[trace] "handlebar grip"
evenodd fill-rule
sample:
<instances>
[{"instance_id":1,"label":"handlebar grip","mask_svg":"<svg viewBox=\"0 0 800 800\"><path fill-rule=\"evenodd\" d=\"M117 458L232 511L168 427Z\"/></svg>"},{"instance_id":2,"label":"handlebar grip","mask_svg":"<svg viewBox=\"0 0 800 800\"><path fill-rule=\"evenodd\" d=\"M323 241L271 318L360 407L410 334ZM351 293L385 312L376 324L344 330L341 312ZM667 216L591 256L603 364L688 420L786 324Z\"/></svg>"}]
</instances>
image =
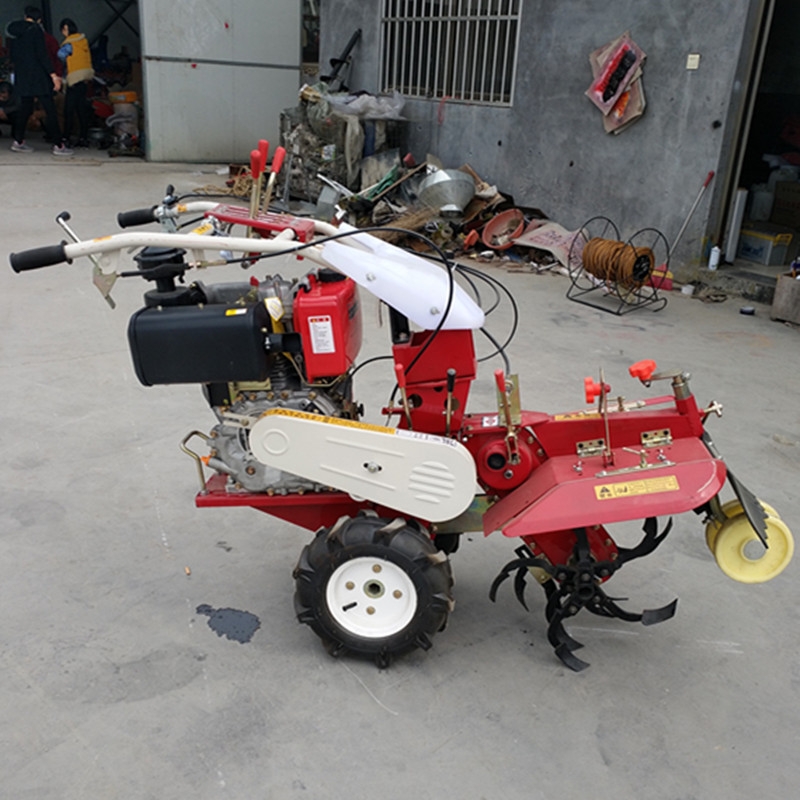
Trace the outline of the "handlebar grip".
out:
<instances>
[{"instance_id":1,"label":"handlebar grip","mask_svg":"<svg viewBox=\"0 0 800 800\"><path fill-rule=\"evenodd\" d=\"M12 269L17 273L45 267L69 261L66 255L65 248L66 241L59 244L36 248L10 254L9 258Z\"/></svg>"},{"instance_id":2,"label":"handlebar grip","mask_svg":"<svg viewBox=\"0 0 800 800\"><path fill-rule=\"evenodd\" d=\"M130 210L118 213L117 218L118 225L123 228L147 224L156 221L155 213L156 205L147 208Z\"/></svg>"}]
</instances>

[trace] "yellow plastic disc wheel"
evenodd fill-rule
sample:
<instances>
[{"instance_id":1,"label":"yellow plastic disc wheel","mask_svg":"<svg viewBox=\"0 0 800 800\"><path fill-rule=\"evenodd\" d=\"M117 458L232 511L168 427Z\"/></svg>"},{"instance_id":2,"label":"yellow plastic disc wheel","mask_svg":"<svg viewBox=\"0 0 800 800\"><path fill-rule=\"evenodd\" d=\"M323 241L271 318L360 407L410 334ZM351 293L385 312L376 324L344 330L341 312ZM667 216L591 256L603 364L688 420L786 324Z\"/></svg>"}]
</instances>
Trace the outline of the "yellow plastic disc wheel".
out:
<instances>
[{"instance_id":1,"label":"yellow plastic disc wheel","mask_svg":"<svg viewBox=\"0 0 800 800\"><path fill-rule=\"evenodd\" d=\"M723 523L715 537L714 552L715 560L720 568L728 577L743 583L760 583L768 581L780 574L790 562L794 551L794 544L791 532L783 521L770 515L766 519L767 539L769 547L765 550L757 535L744 514L739 514Z\"/></svg>"},{"instance_id":2,"label":"yellow plastic disc wheel","mask_svg":"<svg viewBox=\"0 0 800 800\"><path fill-rule=\"evenodd\" d=\"M714 543L717 535L723 523L713 518L706 526L705 533L707 545L712 554L714 553ZM721 506L722 513L729 519L737 516L743 513L743 508L741 502L736 498L727 502ZM768 516L778 519L781 519L776 510L768 504L760 500L758 501Z\"/></svg>"}]
</instances>

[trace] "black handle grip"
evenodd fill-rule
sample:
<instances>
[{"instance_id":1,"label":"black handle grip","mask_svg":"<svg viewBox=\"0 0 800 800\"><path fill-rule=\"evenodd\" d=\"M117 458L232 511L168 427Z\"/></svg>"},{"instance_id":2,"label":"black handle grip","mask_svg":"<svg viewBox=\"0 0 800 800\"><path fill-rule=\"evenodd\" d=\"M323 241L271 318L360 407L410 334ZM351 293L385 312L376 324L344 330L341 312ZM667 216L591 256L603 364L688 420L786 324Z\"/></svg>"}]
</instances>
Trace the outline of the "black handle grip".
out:
<instances>
[{"instance_id":1,"label":"black handle grip","mask_svg":"<svg viewBox=\"0 0 800 800\"><path fill-rule=\"evenodd\" d=\"M118 225L123 228L147 224L156 221L155 212L156 207L155 205L148 208L138 209L118 213L117 218Z\"/></svg>"},{"instance_id":2,"label":"black handle grip","mask_svg":"<svg viewBox=\"0 0 800 800\"><path fill-rule=\"evenodd\" d=\"M31 249L10 254L9 258L12 269L17 273L49 266L69 261L65 252L65 241L60 244Z\"/></svg>"}]
</instances>

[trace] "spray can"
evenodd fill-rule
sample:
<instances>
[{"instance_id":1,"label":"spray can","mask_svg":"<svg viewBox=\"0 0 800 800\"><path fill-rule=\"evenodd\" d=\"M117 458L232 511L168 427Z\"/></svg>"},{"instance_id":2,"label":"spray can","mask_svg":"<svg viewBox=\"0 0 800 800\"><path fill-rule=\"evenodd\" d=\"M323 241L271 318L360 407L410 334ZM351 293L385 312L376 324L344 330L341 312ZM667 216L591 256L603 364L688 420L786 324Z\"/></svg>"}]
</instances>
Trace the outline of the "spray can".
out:
<instances>
[{"instance_id":1,"label":"spray can","mask_svg":"<svg viewBox=\"0 0 800 800\"><path fill-rule=\"evenodd\" d=\"M711 248L708 264L708 268L711 272L717 270L719 263L721 252L720 248L716 245Z\"/></svg>"}]
</instances>

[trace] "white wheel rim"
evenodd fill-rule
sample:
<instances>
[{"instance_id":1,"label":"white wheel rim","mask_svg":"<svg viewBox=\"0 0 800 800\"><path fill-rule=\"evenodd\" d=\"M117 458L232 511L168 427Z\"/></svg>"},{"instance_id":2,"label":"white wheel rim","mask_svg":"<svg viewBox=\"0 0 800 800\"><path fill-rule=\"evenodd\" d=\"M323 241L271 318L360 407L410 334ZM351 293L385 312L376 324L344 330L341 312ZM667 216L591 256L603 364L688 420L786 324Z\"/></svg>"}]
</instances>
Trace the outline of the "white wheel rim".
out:
<instances>
[{"instance_id":1,"label":"white wheel rim","mask_svg":"<svg viewBox=\"0 0 800 800\"><path fill-rule=\"evenodd\" d=\"M765 522L769 547L765 552L759 542L758 557L752 557L748 551L751 544L760 540L743 513L727 520L720 529L714 543L714 555L718 565L723 572L733 579L743 583L760 583L768 581L780 574L791 561L794 550L793 535L782 520L767 516Z\"/></svg>"},{"instance_id":2,"label":"white wheel rim","mask_svg":"<svg viewBox=\"0 0 800 800\"><path fill-rule=\"evenodd\" d=\"M384 638L402 631L413 619L417 608L417 594L413 582L403 570L391 561L373 557L359 557L347 561L335 570L328 581L325 594L326 603L335 622L350 634L366 638Z\"/></svg>"}]
</instances>

